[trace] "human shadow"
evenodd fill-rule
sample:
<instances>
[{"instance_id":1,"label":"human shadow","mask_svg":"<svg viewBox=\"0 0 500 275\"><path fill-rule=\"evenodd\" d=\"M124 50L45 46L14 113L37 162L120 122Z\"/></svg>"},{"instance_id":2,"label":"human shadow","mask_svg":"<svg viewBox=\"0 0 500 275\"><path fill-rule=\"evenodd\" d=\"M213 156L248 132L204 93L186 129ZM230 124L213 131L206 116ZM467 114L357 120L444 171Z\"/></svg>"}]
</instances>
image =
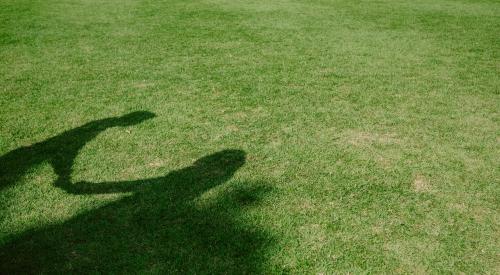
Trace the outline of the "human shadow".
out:
<instances>
[{"instance_id":1,"label":"human shadow","mask_svg":"<svg viewBox=\"0 0 500 275\"><path fill-rule=\"evenodd\" d=\"M57 176L55 183L57 185L66 185L69 181L74 161L82 147L94 138L100 133L109 128L116 127L122 127L134 125L155 117L154 113L143 111L137 111L121 116L92 121L79 127L64 132L45 141L28 146L16 149L0 157L0 190L14 184L32 167L46 161L52 166Z\"/></svg>"},{"instance_id":2,"label":"human shadow","mask_svg":"<svg viewBox=\"0 0 500 275\"><path fill-rule=\"evenodd\" d=\"M245 153L240 150L224 150L201 158L188 167L170 172L166 176L142 180L99 183L82 182L64 186L72 194L94 194L124 192L133 192L133 194L101 208L76 217L62 224L27 232L15 240L0 248L0 270L5 273L46 273L80 272L119 273L125 272L194 273L258 273L264 260L261 252L271 240L265 233L237 221L245 208L250 206L263 196L268 187L262 184L242 183L203 200L199 197L206 191L229 180L233 175L245 162Z\"/></svg>"},{"instance_id":3,"label":"human shadow","mask_svg":"<svg viewBox=\"0 0 500 275\"><path fill-rule=\"evenodd\" d=\"M95 121L34 146L22 149L8 157L2 157L2 162L18 168L26 169L40 161L47 160L53 165L58 177L56 186L72 194L86 196L94 194L124 194L115 201L104 206L76 216L63 223L30 230L12 238L0 247L0 274L49 273L205 273L215 274L226 273L258 273L265 262L264 252L273 241L267 233L250 224L244 212L259 200L270 189L266 184L253 182L236 182L216 188L232 178L233 174L246 162L246 152L239 150L224 150L202 157L189 166L169 173L164 176L138 180L96 183L86 182L72 183L70 179L71 168L78 151L91 139L104 129L115 126L131 125L151 117L151 113L132 113L122 117ZM26 164L11 164L12 156L28 156L30 161ZM10 175L10 181L23 171ZM62 149L58 149L57 142L61 143Z\"/></svg>"}]
</instances>

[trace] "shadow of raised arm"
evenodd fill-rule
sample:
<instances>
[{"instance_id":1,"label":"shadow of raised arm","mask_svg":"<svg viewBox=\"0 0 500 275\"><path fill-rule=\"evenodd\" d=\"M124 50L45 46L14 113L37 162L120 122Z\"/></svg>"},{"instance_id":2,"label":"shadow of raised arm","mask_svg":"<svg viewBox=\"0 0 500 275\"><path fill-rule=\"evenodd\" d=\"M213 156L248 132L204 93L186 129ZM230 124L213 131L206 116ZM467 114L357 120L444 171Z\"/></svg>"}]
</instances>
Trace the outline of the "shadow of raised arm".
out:
<instances>
[{"instance_id":1,"label":"shadow of raised arm","mask_svg":"<svg viewBox=\"0 0 500 275\"><path fill-rule=\"evenodd\" d=\"M69 181L74 161L83 146L105 130L112 127L122 127L134 125L155 117L154 113L143 111L137 111L121 116L102 119L93 121L76 128L66 131L44 141L28 146L18 148L0 157L0 189L4 188L15 183L31 168L47 160L52 165L57 176L56 184L64 184Z\"/></svg>"},{"instance_id":2,"label":"shadow of raised arm","mask_svg":"<svg viewBox=\"0 0 500 275\"><path fill-rule=\"evenodd\" d=\"M104 182L97 183L87 182L80 182L72 183L69 181L61 181L56 185L71 194L102 194L111 193L134 192L147 188L156 188L160 192L171 192L175 199L179 198L186 199L194 197L206 190L210 188L218 185L230 179L233 175L245 162L245 152L240 150L223 150L198 159L190 166L185 168L173 171L162 177L128 181Z\"/></svg>"}]
</instances>

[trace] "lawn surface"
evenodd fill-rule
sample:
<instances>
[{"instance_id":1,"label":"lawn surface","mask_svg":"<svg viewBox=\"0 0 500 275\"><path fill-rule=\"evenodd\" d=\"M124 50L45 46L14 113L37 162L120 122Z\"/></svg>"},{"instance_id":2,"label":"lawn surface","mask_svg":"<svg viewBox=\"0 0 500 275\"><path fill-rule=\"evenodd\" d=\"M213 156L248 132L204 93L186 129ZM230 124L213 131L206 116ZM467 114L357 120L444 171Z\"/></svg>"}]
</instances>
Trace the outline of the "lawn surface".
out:
<instances>
[{"instance_id":1,"label":"lawn surface","mask_svg":"<svg viewBox=\"0 0 500 275\"><path fill-rule=\"evenodd\" d=\"M0 273L46 272L159 273L306 273L363 272L500 273L500 95L500 2L493 0L310 0L0 0Z\"/></svg>"}]
</instances>

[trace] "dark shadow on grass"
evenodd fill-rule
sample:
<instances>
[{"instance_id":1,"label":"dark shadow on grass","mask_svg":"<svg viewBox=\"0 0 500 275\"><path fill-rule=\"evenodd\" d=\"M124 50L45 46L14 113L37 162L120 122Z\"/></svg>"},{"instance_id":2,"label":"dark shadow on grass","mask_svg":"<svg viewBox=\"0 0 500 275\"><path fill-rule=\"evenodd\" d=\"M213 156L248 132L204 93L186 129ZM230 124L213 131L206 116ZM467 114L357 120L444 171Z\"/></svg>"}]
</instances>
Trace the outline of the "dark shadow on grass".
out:
<instances>
[{"instance_id":1,"label":"dark shadow on grass","mask_svg":"<svg viewBox=\"0 0 500 275\"><path fill-rule=\"evenodd\" d=\"M0 157L0 190L11 185L16 183L30 168L46 161L52 166L57 176L56 185L64 185L69 181L74 161L78 154L85 144L92 140L100 133L109 128L116 127L122 127L134 125L155 117L156 115L150 112L140 111L131 113L118 117L114 117L93 121L79 127L64 132L56 136L30 146L22 147L12 151Z\"/></svg>"},{"instance_id":2,"label":"dark shadow on grass","mask_svg":"<svg viewBox=\"0 0 500 275\"><path fill-rule=\"evenodd\" d=\"M240 150L223 150L198 159L189 167L170 172L162 177L130 181L93 183L87 182L72 183L69 179L70 164L62 164L59 158L54 164L65 173L58 173L58 187L72 194L84 195L128 192L126 196L105 206L77 216L64 223L26 232L0 247L0 273L10 274L23 273L133 273L145 272L164 273L244 273L258 273L264 261L264 251L272 241L266 233L248 224L243 217L244 212L268 191L266 185L259 183L236 182L230 186L213 190L206 197L200 196L207 191L229 180L246 161L246 153ZM79 146L66 147L70 153L65 159L72 162L83 143ZM92 134L83 134L88 141ZM104 129L117 124L109 123ZM75 134L66 135L75 138ZM94 137L97 130L92 130ZM93 126L89 129L101 128Z\"/></svg>"}]
</instances>

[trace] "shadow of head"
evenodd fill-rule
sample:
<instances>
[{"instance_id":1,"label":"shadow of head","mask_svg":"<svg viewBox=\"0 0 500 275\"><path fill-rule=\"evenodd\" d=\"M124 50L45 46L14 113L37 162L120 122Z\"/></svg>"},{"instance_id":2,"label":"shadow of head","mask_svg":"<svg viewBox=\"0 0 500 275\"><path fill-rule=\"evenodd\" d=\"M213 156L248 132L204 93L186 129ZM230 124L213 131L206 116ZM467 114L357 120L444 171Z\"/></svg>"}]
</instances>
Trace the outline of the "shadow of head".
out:
<instances>
[{"instance_id":1,"label":"shadow of head","mask_svg":"<svg viewBox=\"0 0 500 275\"><path fill-rule=\"evenodd\" d=\"M146 111L137 111L122 116L113 118L113 124L117 126L123 126L121 127L128 126L138 124L146 120L156 117L154 113Z\"/></svg>"},{"instance_id":2,"label":"shadow of head","mask_svg":"<svg viewBox=\"0 0 500 275\"><path fill-rule=\"evenodd\" d=\"M208 179L220 178L224 178L231 177L239 168L245 164L246 157L246 153L241 150L230 149L228 150L223 150L209 155L201 158L197 160L192 164L191 169L195 170L198 175Z\"/></svg>"}]
</instances>

